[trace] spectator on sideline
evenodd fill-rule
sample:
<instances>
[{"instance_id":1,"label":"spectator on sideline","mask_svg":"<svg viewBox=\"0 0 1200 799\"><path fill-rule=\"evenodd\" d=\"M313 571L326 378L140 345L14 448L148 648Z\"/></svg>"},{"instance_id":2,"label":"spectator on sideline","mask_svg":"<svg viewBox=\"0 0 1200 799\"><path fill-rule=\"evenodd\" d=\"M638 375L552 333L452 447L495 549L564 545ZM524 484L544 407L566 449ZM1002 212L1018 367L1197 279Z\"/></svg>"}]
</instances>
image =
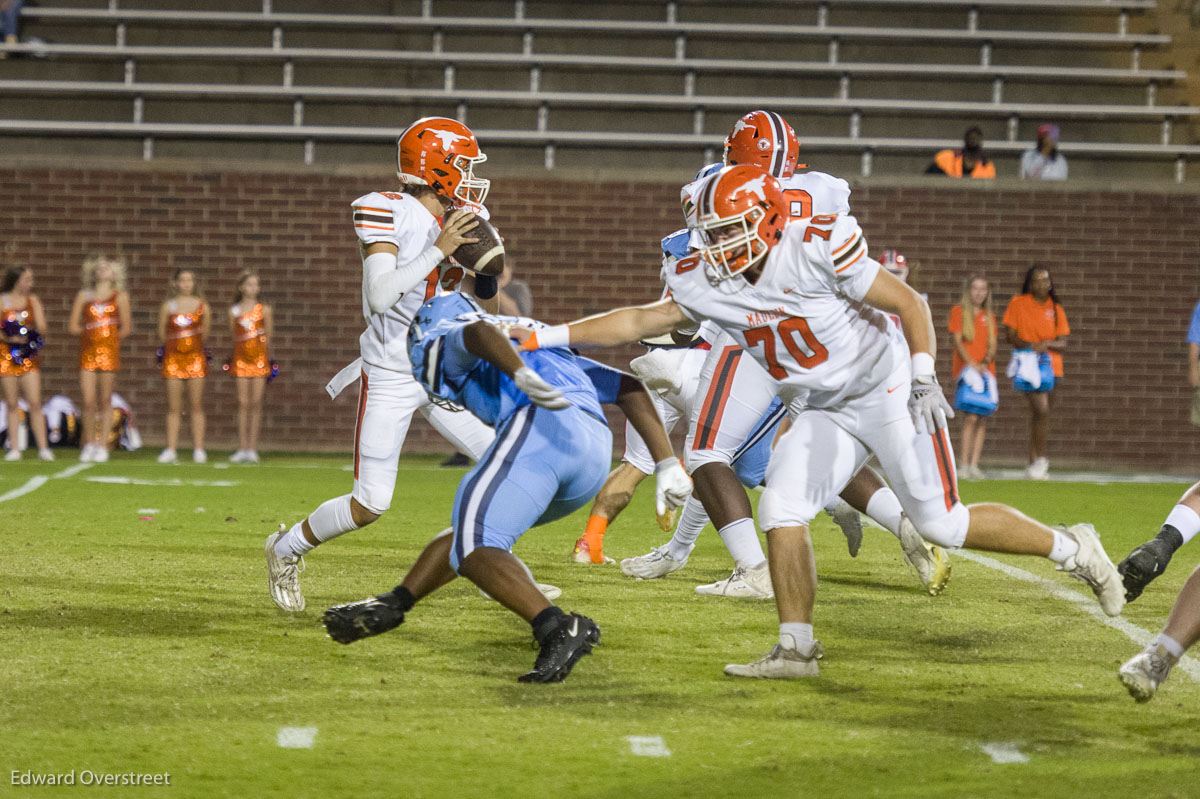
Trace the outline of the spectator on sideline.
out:
<instances>
[{"instance_id":1,"label":"spectator on sideline","mask_svg":"<svg viewBox=\"0 0 1200 799\"><path fill-rule=\"evenodd\" d=\"M978 275L972 275L965 281L960 302L951 309L948 328L953 335L954 347L952 374L956 382L962 378L964 371L970 369L982 373L989 373L993 386L995 379L995 359L997 348L997 330L991 291L987 279ZM984 475L978 466L986 431L986 416L959 408L955 408L962 411L964 420L961 451L964 464L961 474L968 479L982 479ZM965 319L973 320L968 324L964 324Z\"/></svg>"},{"instance_id":2,"label":"spectator on sideline","mask_svg":"<svg viewBox=\"0 0 1200 799\"><path fill-rule=\"evenodd\" d=\"M1195 390L1193 396L1191 410L1191 421L1193 425L1200 426L1200 303L1197 303L1193 313L1187 337L1188 347L1189 383Z\"/></svg>"},{"instance_id":3,"label":"spectator on sideline","mask_svg":"<svg viewBox=\"0 0 1200 799\"><path fill-rule=\"evenodd\" d=\"M234 343L234 352L228 370L237 384L239 448L230 458L231 463L259 463L257 444L261 426L263 397L266 384L270 379L273 369L268 353L269 342L273 332L273 312L271 306L259 300L259 278L255 272L247 270L239 275L234 302L229 311L231 333Z\"/></svg>"},{"instance_id":4,"label":"spectator on sideline","mask_svg":"<svg viewBox=\"0 0 1200 799\"><path fill-rule=\"evenodd\" d=\"M987 158L982 147L982 130L974 125L964 133L964 146L960 149L946 149L935 154L933 161L926 170L926 174L940 174L955 178L969 178L994 179L996 176L994 163Z\"/></svg>"},{"instance_id":5,"label":"spectator on sideline","mask_svg":"<svg viewBox=\"0 0 1200 799\"><path fill-rule=\"evenodd\" d=\"M512 279L512 267L507 262L503 271L499 278L499 313L503 315L531 317L533 313L533 298L531 289L526 282Z\"/></svg>"},{"instance_id":6,"label":"spectator on sideline","mask_svg":"<svg viewBox=\"0 0 1200 799\"><path fill-rule=\"evenodd\" d=\"M21 459L19 397L23 393L28 404L29 427L37 443L39 459L53 462L54 456L48 446L46 425L42 408L39 356L30 344L41 341L35 335L47 329L43 306L37 296L32 293L34 273L27 267L9 267L0 280L0 352L0 384L7 407L8 450L5 461L15 461ZM15 328L25 328L25 333L16 332Z\"/></svg>"},{"instance_id":7,"label":"spectator on sideline","mask_svg":"<svg viewBox=\"0 0 1200 799\"><path fill-rule=\"evenodd\" d=\"M1016 350L1032 350L1037 354L1049 353L1056 386L1063 374L1061 351L1066 345L1066 337L1070 332L1066 315L1057 296L1049 270L1041 264L1036 264L1027 269L1020 294L1011 299L1003 317L1008 342ZM1049 390L1032 390L1024 391L1031 413L1031 439L1029 451L1029 465L1025 474L1031 479L1047 479L1049 465L1046 448L1049 431L1053 388Z\"/></svg>"},{"instance_id":8,"label":"spectator on sideline","mask_svg":"<svg viewBox=\"0 0 1200 799\"><path fill-rule=\"evenodd\" d=\"M211 326L211 319L205 300L200 296L194 270L179 267L175 272L170 284L173 295L160 306L157 330L162 346L162 371L167 391L166 447L157 459L159 463L170 464L177 463L176 447L181 423L184 386L188 386L191 425L193 437L193 462L207 463L204 445L206 419L203 406L203 392L208 358L205 345Z\"/></svg>"},{"instance_id":9,"label":"spectator on sideline","mask_svg":"<svg viewBox=\"0 0 1200 799\"><path fill-rule=\"evenodd\" d=\"M3 39L3 45L15 45L19 43L19 19L24 0L0 0L0 35ZM7 53L0 51L0 59L7 57Z\"/></svg>"},{"instance_id":10,"label":"spectator on sideline","mask_svg":"<svg viewBox=\"0 0 1200 799\"><path fill-rule=\"evenodd\" d=\"M132 328L129 296L125 289L126 264L123 258L112 258L102 255L90 255L84 262L82 268L82 287L75 297L68 324L69 333L80 337L80 352L79 361L82 402L80 462L106 462L109 458L109 443L112 425L112 398L116 374L120 367L120 341L130 333Z\"/></svg>"},{"instance_id":11,"label":"spectator on sideline","mask_svg":"<svg viewBox=\"0 0 1200 799\"><path fill-rule=\"evenodd\" d=\"M1066 158L1057 151L1059 135L1058 125L1044 124L1038 127L1036 145L1023 153L1020 168L1020 177L1043 180L1066 180L1068 176L1068 168Z\"/></svg>"}]
</instances>

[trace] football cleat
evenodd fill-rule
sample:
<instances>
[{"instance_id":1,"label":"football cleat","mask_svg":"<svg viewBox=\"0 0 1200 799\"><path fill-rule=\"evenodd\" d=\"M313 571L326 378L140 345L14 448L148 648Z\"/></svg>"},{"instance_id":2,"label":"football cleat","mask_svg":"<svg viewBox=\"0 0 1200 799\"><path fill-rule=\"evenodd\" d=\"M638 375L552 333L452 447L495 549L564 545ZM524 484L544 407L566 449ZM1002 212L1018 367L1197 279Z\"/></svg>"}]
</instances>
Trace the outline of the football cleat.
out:
<instances>
[{"instance_id":1,"label":"football cleat","mask_svg":"<svg viewBox=\"0 0 1200 799\"><path fill-rule=\"evenodd\" d=\"M271 596L276 605L285 611L294 612L304 611L305 600L301 592L298 575L304 568L303 558L298 556L277 556L275 550L275 545L287 532L287 527L281 523L279 530L266 538L265 551L268 573L268 582Z\"/></svg>"},{"instance_id":2,"label":"football cleat","mask_svg":"<svg viewBox=\"0 0 1200 799\"><path fill-rule=\"evenodd\" d=\"M1126 601L1131 602L1139 597L1150 583L1165 572L1173 553L1166 543L1156 538L1138 546L1116 567L1122 578Z\"/></svg>"},{"instance_id":3,"label":"football cleat","mask_svg":"<svg viewBox=\"0 0 1200 799\"><path fill-rule=\"evenodd\" d=\"M404 620L405 613L394 595L390 592L352 603L333 606L326 610L322 616L322 622L330 638L336 642L343 644L348 644L361 639L378 635L398 627Z\"/></svg>"},{"instance_id":4,"label":"football cleat","mask_svg":"<svg viewBox=\"0 0 1200 799\"><path fill-rule=\"evenodd\" d=\"M665 545L660 547L655 547L646 555L623 559L620 564L621 571L624 575L639 579L656 579L683 568L687 562L687 558L678 561L668 552L668 547Z\"/></svg>"},{"instance_id":5,"label":"football cleat","mask_svg":"<svg viewBox=\"0 0 1200 799\"><path fill-rule=\"evenodd\" d=\"M790 648L777 644L764 656L748 664L729 664L725 666L724 673L729 676L757 678L762 679L783 679L815 677L819 676L819 660L823 658L824 650L819 641L814 640L806 651Z\"/></svg>"},{"instance_id":6,"label":"football cleat","mask_svg":"<svg viewBox=\"0 0 1200 799\"><path fill-rule=\"evenodd\" d=\"M1073 577L1087 583L1092 589L1107 616L1117 616L1125 603L1124 588L1120 575L1105 552L1093 527L1089 524L1078 524L1059 529L1078 543L1079 551L1066 562L1058 566L1059 570L1066 571Z\"/></svg>"},{"instance_id":7,"label":"football cleat","mask_svg":"<svg viewBox=\"0 0 1200 799\"><path fill-rule=\"evenodd\" d=\"M857 556L861 546L863 537L863 530L861 518L857 510L844 501L840 501L833 511L828 513L834 522L841 530L846 539L849 554L852 558Z\"/></svg>"},{"instance_id":8,"label":"football cleat","mask_svg":"<svg viewBox=\"0 0 1200 799\"><path fill-rule=\"evenodd\" d=\"M728 579L709 584L696 586L695 593L702 595L768 599L775 597L768 565L765 561L762 565L753 568L737 567Z\"/></svg>"},{"instance_id":9,"label":"football cleat","mask_svg":"<svg viewBox=\"0 0 1200 799\"><path fill-rule=\"evenodd\" d=\"M596 553L592 553L591 549L586 539L586 536L581 536L575 543L572 556L573 561L577 563L596 563L611 564L616 562L613 558L605 556L601 550ZM598 555L598 559L593 557L594 554Z\"/></svg>"},{"instance_id":10,"label":"football cleat","mask_svg":"<svg viewBox=\"0 0 1200 799\"><path fill-rule=\"evenodd\" d=\"M949 581L951 573L951 562L946 552L942 548L932 545L923 539L907 515L901 515L899 538L905 562L914 570L928 593L932 596L940 595Z\"/></svg>"},{"instance_id":11,"label":"football cleat","mask_svg":"<svg viewBox=\"0 0 1200 799\"><path fill-rule=\"evenodd\" d=\"M540 645L540 650L532 670L520 676L517 681L524 683L544 683L564 681L577 661L584 655L590 654L594 646L599 643L601 634L599 628L592 620L577 613L571 613L560 618L557 625L547 634Z\"/></svg>"},{"instance_id":12,"label":"football cleat","mask_svg":"<svg viewBox=\"0 0 1200 799\"><path fill-rule=\"evenodd\" d=\"M1118 678L1135 700L1140 703L1147 702L1154 697L1158 688L1168 677L1176 660L1163 646L1152 643L1148 647L1121 666L1118 672Z\"/></svg>"}]
</instances>

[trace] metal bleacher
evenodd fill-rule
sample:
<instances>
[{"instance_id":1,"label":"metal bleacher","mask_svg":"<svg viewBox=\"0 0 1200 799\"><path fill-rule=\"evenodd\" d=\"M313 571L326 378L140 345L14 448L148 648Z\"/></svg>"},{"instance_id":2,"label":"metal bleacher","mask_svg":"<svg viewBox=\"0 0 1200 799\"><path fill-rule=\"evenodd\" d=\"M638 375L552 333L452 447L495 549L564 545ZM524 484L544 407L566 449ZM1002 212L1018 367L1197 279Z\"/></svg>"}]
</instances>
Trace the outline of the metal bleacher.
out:
<instances>
[{"instance_id":1,"label":"metal bleacher","mask_svg":"<svg viewBox=\"0 0 1200 799\"><path fill-rule=\"evenodd\" d=\"M863 174L906 171L938 149L957 144L966 125L982 124L992 156L1012 163L1042 121L1060 122L1073 174L1112 174L1112 163L1130 164L1126 174L1183 181L1200 148L1188 139L1195 106L1159 103L1186 74L1179 69L1146 67L1142 62L1170 45L1169 36L1132 30L1154 0L748 0L734 8L711 0L590 2L493 1L345 2L340 7L362 13L328 13L314 0L223 0L185 8L140 8L135 0L75 0L24 7L25 39L0 66L0 134L33 151L50 142L106 139L137 147L145 160L173 152L170 142L208 143L210 154L254 143L279 147L247 151L247 157L290 157L307 163L351 160L390 145L409 118L430 113L454 115L469 122L492 151L499 146L548 169L572 161L573 154L622 147L635 135L643 145L694 163L701 154L712 160L732 119L753 107L771 107L793 118L808 151L843 158Z\"/></svg>"}]
</instances>

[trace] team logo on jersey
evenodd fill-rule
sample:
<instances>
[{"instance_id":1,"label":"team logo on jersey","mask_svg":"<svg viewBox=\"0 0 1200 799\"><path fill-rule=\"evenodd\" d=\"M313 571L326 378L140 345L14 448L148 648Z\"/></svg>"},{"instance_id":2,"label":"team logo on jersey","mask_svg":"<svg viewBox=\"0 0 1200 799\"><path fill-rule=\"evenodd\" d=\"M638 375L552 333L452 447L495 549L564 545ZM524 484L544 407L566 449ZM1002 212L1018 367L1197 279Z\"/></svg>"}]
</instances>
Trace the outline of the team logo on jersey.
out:
<instances>
[{"instance_id":1,"label":"team logo on jersey","mask_svg":"<svg viewBox=\"0 0 1200 799\"><path fill-rule=\"evenodd\" d=\"M765 191L765 183L767 178L766 174L740 185L735 193L746 191L755 194L761 201L766 202Z\"/></svg>"},{"instance_id":2,"label":"team logo on jersey","mask_svg":"<svg viewBox=\"0 0 1200 799\"><path fill-rule=\"evenodd\" d=\"M468 140L469 137L450 131L434 129L425 132L432 134L440 140L443 149L448 149L461 140Z\"/></svg>"}]
</instances>

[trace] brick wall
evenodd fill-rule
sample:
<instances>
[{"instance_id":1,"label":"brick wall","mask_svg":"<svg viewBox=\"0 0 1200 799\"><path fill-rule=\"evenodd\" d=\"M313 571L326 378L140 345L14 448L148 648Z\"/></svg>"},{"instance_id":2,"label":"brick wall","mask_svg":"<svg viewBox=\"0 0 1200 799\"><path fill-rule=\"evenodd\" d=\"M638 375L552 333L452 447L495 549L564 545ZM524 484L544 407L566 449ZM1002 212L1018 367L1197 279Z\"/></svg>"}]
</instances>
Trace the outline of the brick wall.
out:
<instances>
[{"instance_id":1,"label":"brick wall","mask_svg":"<svg viewBox=\"0 0 1200 799\"><path fill-rule=\"evenodd\" d=\"M118 390L134 405L142 433L151 446L163 441L164 391L154 361L156 314L172 270L183 265L196 269L207 297L223 319L239 271L257 269L277 320L272 352L283 373L268 389L263 449L343 450L351 446L355 399L352 391L332 403L321 389L327 378L358 354L360 266L347 212L349 202L371 187L390 187L387 177L151 170L95 171L0 167L0 262L31 265L49 318L44 363L45 392L78 397L75 344L64 329L83 257L90 251L118 252L130 259L135 332L125 346ZM967 273L982 272L992 279L1000 313L1028 265L1038 260L1051 267L1074 332L1066 356L1066 376L1056 398L1051 461L1195 471L1197 432L1187 422L1188 397L1183 339L1200 280L1200 197L1191 194L916 183L908 186L870 185L856 188L852 202L875 251L894 247L921 264L913 283L927 294L940 332ZM657 240L678 225L677 186L671 183L595 182L518 178L497 181L489 203L520 276L533 286L538 317L551 321L659 296ZM1028 435L1022 397L1002 389L1000 410L991 423L984 461L1020 461ZM236 443L233 380L217 371L206 386L211 449ZM410 451L446 451L446 445L420 420L409 437ZM210 345L218 365L232 350L227 327L216 323ZM939 367L948 378L949 352L944 336Z\"/></svg>"}]
</instances>

